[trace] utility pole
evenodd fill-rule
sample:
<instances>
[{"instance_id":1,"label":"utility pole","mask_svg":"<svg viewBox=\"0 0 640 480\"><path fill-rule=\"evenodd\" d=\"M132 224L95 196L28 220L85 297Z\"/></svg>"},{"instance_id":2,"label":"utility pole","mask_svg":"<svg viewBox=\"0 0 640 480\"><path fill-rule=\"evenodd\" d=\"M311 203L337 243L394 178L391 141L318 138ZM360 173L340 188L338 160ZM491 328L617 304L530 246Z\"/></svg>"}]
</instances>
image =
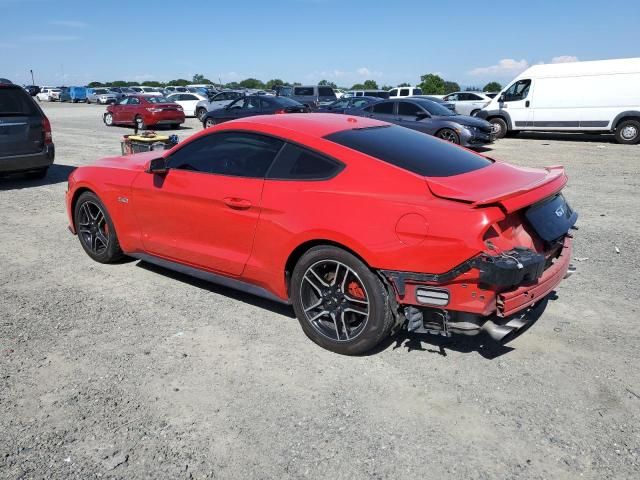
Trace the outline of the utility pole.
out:
<instances>
[{"instance_id":1,"label":"utility pole","mask_svg":"<svg viewBox=\"0 0 640 480\"><path fill-rule=\"evenodd\" d=\"M30 72L32 80L32 85L35 85L33 71L34 70L30 69Z\"/></svg>"}]
</instances>

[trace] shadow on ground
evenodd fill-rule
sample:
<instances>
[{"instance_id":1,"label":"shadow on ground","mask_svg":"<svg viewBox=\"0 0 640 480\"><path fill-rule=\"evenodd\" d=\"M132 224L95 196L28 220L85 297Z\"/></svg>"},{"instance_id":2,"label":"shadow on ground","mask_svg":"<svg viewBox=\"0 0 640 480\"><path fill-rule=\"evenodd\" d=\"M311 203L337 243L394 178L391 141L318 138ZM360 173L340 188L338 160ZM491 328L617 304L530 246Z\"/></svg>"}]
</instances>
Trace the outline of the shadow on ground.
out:
<instances>
[{"instance_id":1,"label":"shadow on ground","mask_svg":"<svg viewBox=\"0 0 640 480\"><path fill-rule=\"evenodd\" d=\"M9 175L5 177L0 177L0 191L29 188L66 182L69 175L76 167L67 165L55 164L55 163L49 167L46 177L39 179L33 179L23 174L18 173Z\"/></svg>"},{"instance_id":2,"label":"shadow on ground","mask_svg":"<svg viewBox=\"0 0 640 480\"><path fill-rule=\"evenodd\" d=\"M613 135L614 134L598 134L576 133L548 132L523 132L514 137L516 138L538 140L561 141L582 142L586 142L610 144L617 144Z\"/></svg>"}]
</instances>

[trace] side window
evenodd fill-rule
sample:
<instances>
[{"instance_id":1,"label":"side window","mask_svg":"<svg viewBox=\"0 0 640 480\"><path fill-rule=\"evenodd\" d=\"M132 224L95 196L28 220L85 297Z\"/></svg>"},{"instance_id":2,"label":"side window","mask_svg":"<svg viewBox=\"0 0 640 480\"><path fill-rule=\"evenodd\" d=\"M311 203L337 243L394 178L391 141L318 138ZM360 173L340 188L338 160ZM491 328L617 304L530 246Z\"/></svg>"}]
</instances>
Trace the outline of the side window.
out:
<instances>
[{"instance_id":1,"label":"side window","mask_svg":"<svg viewBox=\"0 0 640 480\"><path fill-rule=\"evenodd\" d=\"M140 104L140 100L138 98L130 97L129 100L128 104L131 105L138 105Z\"/></svg>"},{"instance_id":2,"label":"side window","mask_svg":"<svg viewBox=\"0 0 640 480\"><path fill-rule=\"evenodd\" d=\"M416 117L418 114L424 112L418 106L413 103L404 101L399 103L398 108L398 115Z\"/></svg>"},{"instance_id":3,"label":"side window","mask_svg":"<svg viewBox=\"0 0 640 480\"><path fill-rule=\"evenodd\" d=\"M389 94L392 97L398 96L398 90L396 89L394 89L390 91Z\"/></svg>"},{"instance_id":4,"label":"side window","mask_svg":"<svg viewBox=\"0 0 640 480\"><path fill-rule=\"evenodd\" d=\"M229 104L229 109L238 109L242 108L244 103L244 99L240 98L241 99L238 99Z\"/></svg>"},{"instance_id":5,"label":"side window","mask_svg":"<svg viewBox=\"0 0 640 480\"><path fill-rule=\"evenodd\" d=\"M410 96L409 95L410 92L408 88L402 88L404 89L400 89L400 94L398 95L402 97L406 96Z\"/></svg>"},{"instance_id":6,"label":"side window","mask_svg":"<svg viewBox=\"0 0 640 480\"><path fill-rule=\"evenodd\" d=\"M118 103L118 105L126 105L128 104L130 99L127 97L123 97Z\"/></svg>"},{"instance_id":7,"label":"side window","mask_svg":"<svg viewBox=\"0 0 640 480\"><path fill-rule=\"evenodd\" d=\"M273 179L312 180L319 180L328 179L334 176L342 169L344 165L336 161L301 147L290 144L285 145L268 174L266 178Z\"/></svg>"},{"instance_id":8,"label":"side window","mask_svg":"<svg viewBox=\"0 0 640 480\"><path fill-rule=\"evenodd\" d=\"M469 95L468 93L468 100L478 101L483 100L481 97L475 94L470 93Z\"/></svg>"},{"instance_id":9,"label":"side window","mask_svg":"<svg viewBox=\"0 0 640 480\"><path fill-rule=\"evenodd\" d=\"M260 99L259 102L260 102L260 106L262 110L267 110L272 108L272 104L268 101L264 99Z\"/></svg>"},{"instance_id":10,"label":"side window","mask_svg":"<svg viewBox=\"0 0 640 480\"><path fill-rule=\"evenodd\" d=\"M247 97L244 104L244 108L250 110L260 109L260 99L256 97Z\"/></svg>"},{"instance_id":11,"label":"side window","mask_svg":"<svg viewBox=\"0 0 640 480\"><path fill-rule=\"evenodd\" d=\"M517 101L525 99L527 97L531 84L531 80L527 79L525 80L520 80L516 82L507 89L504 93L504 98L506 102L513 101Z\"/></svg>"},{"instance_id":12,"label":"side window","mask_svg":"<svg viewBox=\"0 0 640 480\"><path fill-rule=\"evenodd\" d=\"M379 114L393 114L393 112L394 102L382 102L375 104L373 107L373 112Z\"/></svg>"},{"instance_id":13,"label":"side window","mask_svg":"<svg viewBox=\"0 0 640 480\"><path fill-rule=\"evenodd\" d=\"M332 107L337 108L347 108L349 103L349 100L347 99L342 99L332 104Z\"/></svg>"},{"instance_id":14,"label":"side window","mask_svg":"<svg viewBox=\"0 0 640 480\"><path fill-rule=\"evenodd\" d=\"M318 87L318 95L321 96L327 96L331 97L335 96L333 88L329 87Z\"/></svg>"},{"instance_id":15,"label":"side window","mask_svg":"<svg viewBox=\"0 0 640 480\"><path fill-rule=\"evenodd\" d=\"M183 94L181 99L184 100L198 100L196 99L198 98L191 94Z\"/></svg>"},{"instance_id":16,"label":"side window","mask_svg":"<svg viewBox=\"0 0 640 480\"><path fill-rule=\"evenodd\" d=\"M294 95L297 96L313 96L314 94L314 88L312 87L295 87L294 90Z\"/></svg>"},{"instance_id":17,"label":"side window","mask_svg":"<svg viewBox=\"0 0 640 480\"><path fill-rule=\"evenodd\" d=\"M369 103L369 101L368 99L360 98L362 99L357 99L353 100L352 105L355 108L359 108Z\"/></svg>"},{"instance_id":18,"label":"side window","mask_svg":"<svg viewBox=\"0 0 640 480\"><path fill-rule=\"evenodd\" d=\"M458 94L451 94L449 95L444 97L443 100L448 101L458 101L459 99Z\"/></svg>"},{"instance_id":19,"label":"side window","mask_svg":"<svg viewBox=\"0 0 640 480\"><path fill-rule=\"evenodd\" d=\"M243 177L260 178L264 176L284 142L274 138L260 135L236 132L221 133L211 134L189 143L170 156L168 160L168 168L214 174Z\"/></svg>"}]
</instances>

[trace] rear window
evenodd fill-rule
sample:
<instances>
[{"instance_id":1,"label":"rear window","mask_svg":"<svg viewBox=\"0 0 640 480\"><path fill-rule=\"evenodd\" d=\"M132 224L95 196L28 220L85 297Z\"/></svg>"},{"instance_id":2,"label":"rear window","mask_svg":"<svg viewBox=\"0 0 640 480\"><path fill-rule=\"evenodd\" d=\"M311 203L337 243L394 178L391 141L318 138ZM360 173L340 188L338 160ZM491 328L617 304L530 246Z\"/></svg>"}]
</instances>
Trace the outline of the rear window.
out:
<instances>
[{"instance_id":1,"label":"rear window","mask_svg":"<svg viewBox=\"0 0 640 480\"><path fill-rule=\"evenodd\" d=\"M394 125L369 128L346 130L331 134L325 137L328 140L379 159L422 176L433 177L446 177L470 172L490 165L491 161L479 155L417 131Z\"/></svg>"},{"instance_id":2,"label":"rear window","mask_svg":"<svg viewBox=\"0 0 640 480\"><path fill-rule=\"evenodd\" d=\"M24 116L41 115L37 107L29 95L21 88L4 88L0 87L0 116Z\"/></svg>"},{"instance_id":3,"label":"rear window","mask_svg":"<svg viewBox=\"0 0 640 480\"><path fill-rule=\"evenodd\" d=\"M282 97L271 97L273 98L268 98L268 101L273 104L284 107L289 107L302 106L302 104L301 103L290 98Z\"/></svg>"}]
</instances>

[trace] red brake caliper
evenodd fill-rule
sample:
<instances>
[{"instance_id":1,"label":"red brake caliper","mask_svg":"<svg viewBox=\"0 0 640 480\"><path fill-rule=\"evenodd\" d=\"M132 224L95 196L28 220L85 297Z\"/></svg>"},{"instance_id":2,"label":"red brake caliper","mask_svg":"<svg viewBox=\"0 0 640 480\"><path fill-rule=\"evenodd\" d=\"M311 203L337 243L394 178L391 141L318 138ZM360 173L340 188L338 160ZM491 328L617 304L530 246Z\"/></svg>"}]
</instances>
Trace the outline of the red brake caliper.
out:
<instances>
[{"instance_id":1,"label":"red brake caliper","mask_svg":"<svg viewBox=\"0 0 640 480\"><path fill-rule=\"evenodd\" d=\"M362 299L366 298L363 290L359 284L355 280L351 282L350 282L347 289L349 294L350 295L355 298Z\"/></svg>"}]
</instances>

